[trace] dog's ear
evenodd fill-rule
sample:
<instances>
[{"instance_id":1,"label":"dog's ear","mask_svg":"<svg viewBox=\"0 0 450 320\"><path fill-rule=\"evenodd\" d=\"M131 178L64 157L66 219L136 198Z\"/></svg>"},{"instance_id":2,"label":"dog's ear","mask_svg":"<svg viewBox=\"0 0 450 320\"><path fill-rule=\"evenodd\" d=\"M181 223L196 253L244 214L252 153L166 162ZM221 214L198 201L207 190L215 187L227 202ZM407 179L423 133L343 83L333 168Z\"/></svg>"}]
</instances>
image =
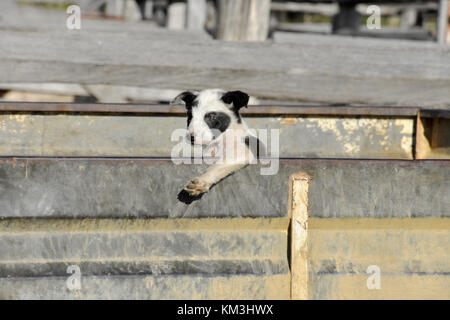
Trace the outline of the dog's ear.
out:
<instances>
[{"instance_id":1,"label":"dog's ear","mask_svg":"<svg viewBox=\"0 0 450 320\"><path fill-rule=\"evenodd\" d=\"M170 103L171 105L183 103L184 103L187 109L191 108L195 99L197 98L197 94L196 92L186 91L181 93L173 99Z\"/></svg>"},{"instance_id":2,"label":"dog's ear","mask_svg":"<svg viewBox=\"0 0 450 320\"><path fill-rule=\"evenodd\" d=\"M224 94L221 99L227 104L233 104L235 111L239 111L242 107L247 107L249 100L249 95L241 91L229 91Z\"/></svg>"}]
</instances>

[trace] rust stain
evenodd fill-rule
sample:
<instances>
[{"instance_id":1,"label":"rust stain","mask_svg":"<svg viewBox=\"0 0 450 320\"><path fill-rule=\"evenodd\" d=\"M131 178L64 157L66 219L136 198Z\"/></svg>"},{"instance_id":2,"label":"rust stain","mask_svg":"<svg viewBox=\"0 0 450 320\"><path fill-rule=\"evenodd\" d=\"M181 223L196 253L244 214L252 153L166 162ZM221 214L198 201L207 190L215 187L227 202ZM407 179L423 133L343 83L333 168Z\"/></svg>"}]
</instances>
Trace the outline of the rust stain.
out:
<instances>
[{"instance_id":1,"label":"rust stain","mask_svg":"<svg viewBox=\"0 0 450 320\"><path fill-rule=\"evenodd\" d=\"M293 125L297 123L297 118L284 118L281 124L284 125Z\"/></svg>"}]
</instances>

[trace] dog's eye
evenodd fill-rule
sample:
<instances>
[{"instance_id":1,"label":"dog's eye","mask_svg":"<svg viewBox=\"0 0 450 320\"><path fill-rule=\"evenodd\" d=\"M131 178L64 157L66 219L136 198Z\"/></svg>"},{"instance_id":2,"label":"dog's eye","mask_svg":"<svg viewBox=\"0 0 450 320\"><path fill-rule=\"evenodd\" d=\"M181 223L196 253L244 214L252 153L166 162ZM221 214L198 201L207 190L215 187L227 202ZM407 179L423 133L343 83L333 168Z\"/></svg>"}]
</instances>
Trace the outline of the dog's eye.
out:
<instances>
[{"instance_id":1,"label":"dog's eye","mask_svg":"<svg viewBox=\"0 0 450 320\"><path fill-rule=\"evenodd\" d=\"M213 121L217 119L217 117L216 113L208 113L206 116L206 118Z\"/></svg>"}]
</instances>

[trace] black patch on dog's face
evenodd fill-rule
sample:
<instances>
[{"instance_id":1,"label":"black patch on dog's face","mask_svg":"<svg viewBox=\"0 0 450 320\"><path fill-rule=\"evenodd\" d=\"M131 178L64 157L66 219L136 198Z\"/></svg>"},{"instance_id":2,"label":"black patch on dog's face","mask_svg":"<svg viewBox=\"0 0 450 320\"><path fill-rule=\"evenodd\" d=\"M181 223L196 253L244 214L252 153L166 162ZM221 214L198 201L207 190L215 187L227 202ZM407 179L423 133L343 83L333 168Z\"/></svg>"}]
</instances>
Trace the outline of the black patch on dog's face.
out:
<instances>
[{"instance_id":1,"label":"black patch on dog's face","mask_svg":"<svg viewBox=\"0 0 450 320\"><path fill-rule=\"evenodd\" d=\"M197 95L192 92L188 91L186 91L181 93L176 97L174 99L171 103L175 104L181 102L181 100L184 104L186 108L187 112L187 125L188 127L193 117L192 112L192 108L198 106Z\"/></svg>"},{"instance_id":2,"label":"black patch on dog's face","mask_svg":"<svg viewBox=\"0 0 450 320\"><path fill-rule=\"evenodd\" d=\"M239 110L243 107L247 107L247 106L249 99L249 95L241 91L231 91L224 94L221 99L227 104L233 104L233 111L236 116L238 124L239 123L241 123L241 118L239 112Z\"/></svg>"},{"instance_id":3,"label":"black patch on dog's face","mask_svg":"<svg viewBox=\"0 0 450 320\"><path fill-rule=\"evenodd\" d=\"M210 112L206 114L205 113L204 120L206 124L207 124L210 129L216 129L223 133L228 127L231 121L230 117L226 114L222 112Z\"/></svg>"},{"instance_id":4,"label":"black patch on dog's face","mask_svg":"<svg viewBox=\"0 0 450 320\"><path fill-rule=\"evenodd\" d=\"M189 91L185 91L176 97L175 99L181 99L185 104L186 108L192 108L194 105L195 100L197 97L198 96Z\"/></svg>"},{"instance_id":5,"label":"black patch on dog's face","mask_svg":"<svg viewBox=\"0 0 450 320\"><path fill-rule=\"evenodd\" d=\"M197 107L198 103L198 101L194 100L188 104L186 104L187 116L187 125L189 128L189 125L192 120L193 116L192 112L192 108Z\"/></svg>"},{"instance_id":6,"label":"black patch on dog's face","mask_svg":"<svg viewBox=\"0 0 450 320\"><path fill-rule=\"evenodd\" d=\"M193 117L192 112L192 108L188 108L187 111L187 127L189 127L190 121L191 123Z\"/></svg>"}]
</instances>

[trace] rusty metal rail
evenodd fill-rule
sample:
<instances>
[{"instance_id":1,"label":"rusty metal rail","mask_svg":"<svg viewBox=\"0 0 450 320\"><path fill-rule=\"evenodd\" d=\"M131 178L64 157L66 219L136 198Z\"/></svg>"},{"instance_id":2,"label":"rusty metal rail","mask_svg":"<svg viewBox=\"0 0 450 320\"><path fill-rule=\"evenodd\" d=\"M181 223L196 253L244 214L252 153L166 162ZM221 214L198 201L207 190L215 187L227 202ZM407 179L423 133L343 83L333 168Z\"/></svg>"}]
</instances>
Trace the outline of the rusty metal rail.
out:
<instances>
[{"instance_id":1,"label":"rusty metal rail","mask_svg":"<svg viewBox=\"0 0 450 320\"><path fill-rule=\"evenodd\" d=\"M379 106L357 105L332 105L328 104L320 105L313 105L305 104L303 105L254 105L242 110L242 114L256 116L289 115L317 115L340 116L372 116L395 117L416 117L420 110L421 117L433 117L450 118L450 110L442 109L430 109L406 106ZM0 112L29 112L68 113L85 113L131 114L154 115L184 115L185 111L184 107L180 105L174 106L163 104L112 104L90 103L85 104L79 103L53 103L31 102L0 102Z\"/></svg>"}]
</instances>

